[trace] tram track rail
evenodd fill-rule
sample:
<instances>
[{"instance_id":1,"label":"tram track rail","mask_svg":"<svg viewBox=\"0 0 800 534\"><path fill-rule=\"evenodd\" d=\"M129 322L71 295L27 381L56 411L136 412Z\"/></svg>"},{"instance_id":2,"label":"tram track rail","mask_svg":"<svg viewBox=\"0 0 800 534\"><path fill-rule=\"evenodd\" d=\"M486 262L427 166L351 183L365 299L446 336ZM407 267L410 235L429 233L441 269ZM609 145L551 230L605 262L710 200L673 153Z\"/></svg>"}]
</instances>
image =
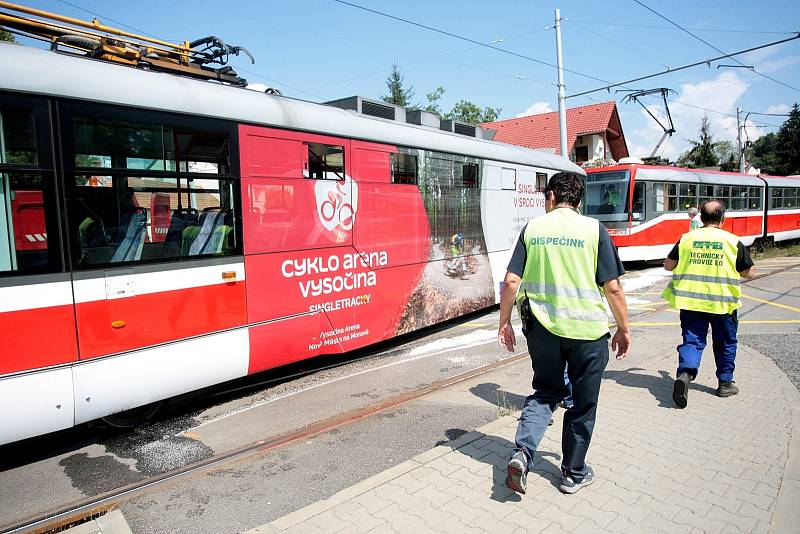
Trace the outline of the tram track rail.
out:
<instances>
[{"instance_id":1,"label":"tram track rail","mask_svg":"<svg viewBox=\"0 0 800 534\"><path fill-rule=\"evenodd\" d=\"M330 417L295 430L266 439L257 441L174 470L91 497L20 520L13 524L0 527L0 534L23 533L42 534L61 530L70 525L75 525L113 510L128 500L176 482L206 473L220 467L242 461L284 447L301 440L308 439L399 406L433 392L443 389L528 358L527 350L503 359L441 380L417 389L387 398L373 404Z\"/></svg>"}]
</instances>

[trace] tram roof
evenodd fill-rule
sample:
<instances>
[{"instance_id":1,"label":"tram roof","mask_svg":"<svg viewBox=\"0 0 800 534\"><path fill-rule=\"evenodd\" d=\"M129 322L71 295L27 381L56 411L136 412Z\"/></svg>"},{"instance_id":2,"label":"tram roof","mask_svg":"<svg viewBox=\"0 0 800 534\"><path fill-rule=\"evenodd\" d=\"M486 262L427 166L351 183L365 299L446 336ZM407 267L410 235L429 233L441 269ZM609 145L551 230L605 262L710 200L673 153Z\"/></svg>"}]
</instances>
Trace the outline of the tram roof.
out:
<instances>
[{"instance_id":1,"label":"tram roof","mask_svg":"<svg viewBox=\"0 0 800 534\"><path fill-rule=\"evenodd\" d=\"M360 115L342 109L292 98L268 95L260 92L163 73L149 72L133 68L11 43L0 43L0 90L10 90L32 94L61 97L232 120L241 122L371 141L394 145L428 149L556 170L565 170L585 174L580 167L557 155L486 140L481 140L430 128Z\"/></svg>"},{"instance_id":2,"label":"tram roof","mask_svg":"<svg viewBox=\"0 0 800 534\"><path fill-rule=\"evenodd\" d=\"M627 170L636 170L635 179L640 180L671 182L692 182L696 183L749 186L763 186L764 182L759 176L736 174L732 173L675 167L643 165L639 164L626 164L605 168L599 168L591 169L590 172L618 171Z\"/></svg>"}]
</instances>

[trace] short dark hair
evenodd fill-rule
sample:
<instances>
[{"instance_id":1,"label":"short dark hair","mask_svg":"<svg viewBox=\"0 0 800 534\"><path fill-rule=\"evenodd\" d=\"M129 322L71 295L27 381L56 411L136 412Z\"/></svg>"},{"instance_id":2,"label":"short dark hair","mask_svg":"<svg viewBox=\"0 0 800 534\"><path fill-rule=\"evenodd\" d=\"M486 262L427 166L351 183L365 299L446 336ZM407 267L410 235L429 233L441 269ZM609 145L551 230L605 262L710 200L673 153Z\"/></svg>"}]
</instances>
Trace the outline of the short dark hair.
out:
<instances>
[{"instance_id":1,"label":"short dark hair","mask_svg":"<svg viewBox=\"0 0 800 534\"><path fill-rule=\"evenodd\" d=\"M553 192L556 204L566 203L573 207L578 207L584 195L585 188L583 180L579 175L573 172L564 171L555 174L550 178L547 185L544 190L545 196L549 192Z\"/></svg>"},{"instance_id":2,"label":"short dark hair","mask_svg":"<svg viewBox=\"0 0 800 534\"><path fill-rule=\"evenodd\" d=\"M725 214L726 206L724 200L718 199L711 199L703 202L700 209L700 216L701 220L704 225L713 224L721 224Z\"/></svg>"}]
</instances>

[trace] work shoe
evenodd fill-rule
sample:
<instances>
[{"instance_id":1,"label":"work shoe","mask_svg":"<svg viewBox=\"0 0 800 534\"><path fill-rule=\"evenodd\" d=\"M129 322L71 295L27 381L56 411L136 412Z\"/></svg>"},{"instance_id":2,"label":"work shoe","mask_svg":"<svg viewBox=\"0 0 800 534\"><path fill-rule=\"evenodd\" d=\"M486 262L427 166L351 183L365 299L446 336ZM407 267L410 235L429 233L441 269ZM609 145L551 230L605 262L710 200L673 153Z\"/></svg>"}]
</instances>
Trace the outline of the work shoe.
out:
<instances>
[{"instance_id":1,"label":"work shoe","mask_svg":"<svg viewBox=\"0 0 800 534\"><path fill-rule=\"evenodd\" d=\"M737 386L731 381L720 381L716 392L717 396L722 397L727 397L732 396L738 394L739 390Z\"/></svg>"},{"instance_id":2,"label":"work shoe","mask_svg":"<svg viewBox=\"0 0 800 534\"><path fill-rule=\"evenodd\" d=\"M517 493L526 494L528 466L527 468L527 458L525 452L521 450L516 450L508 463L507 470L506 486Z\"/></svg>"},{"instance_id":3,"label":"work shoe","mask_svg":"<svg viewBox=\"0 0 800 534\"><path fill-rule=\"evenodd\" d=\"M686 407L688 402L688 396L689 384L691 380L687 372L683 372L678 375L673 386L673 393L672 397L675 404L678 408L682 409Z\"/></svg>"},{"instance_id":4,"label":"work shoe","mask_svg":"<svg viewBox=\"0 0 800 534\"><path fill-rule=\"evenodd\" d=\"M579 482L573 476L567 475L565 472L562 476L559 488L561 492L568 494L574 494L582 488L591 484L595 481L595 476L592 468L587 466L587 472Z\"/></svg>"}]
</instances>

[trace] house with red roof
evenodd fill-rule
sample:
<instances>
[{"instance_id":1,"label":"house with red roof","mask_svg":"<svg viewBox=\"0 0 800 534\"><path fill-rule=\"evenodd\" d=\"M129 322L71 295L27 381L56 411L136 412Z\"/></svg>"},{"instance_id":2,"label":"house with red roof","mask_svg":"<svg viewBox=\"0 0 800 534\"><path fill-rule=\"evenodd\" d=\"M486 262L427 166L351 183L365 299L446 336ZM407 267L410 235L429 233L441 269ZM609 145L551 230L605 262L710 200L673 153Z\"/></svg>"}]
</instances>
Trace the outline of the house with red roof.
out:
<instances>
[{"instance_id":1,"label":"house with red roof","mask_svg":"<svg viewBox=\"0 0 800 534\"><path fill-rule=\"evenodd\" d=\"M615 102L611 101L567 109L567 142L570 160L583 165L612 163L629 156L628 150ZM559 125L558 111L503 120L482 124L483 129L497 130L493 140L535 149L550 150L560 155Z\"/></svg>"}]
</instances>

